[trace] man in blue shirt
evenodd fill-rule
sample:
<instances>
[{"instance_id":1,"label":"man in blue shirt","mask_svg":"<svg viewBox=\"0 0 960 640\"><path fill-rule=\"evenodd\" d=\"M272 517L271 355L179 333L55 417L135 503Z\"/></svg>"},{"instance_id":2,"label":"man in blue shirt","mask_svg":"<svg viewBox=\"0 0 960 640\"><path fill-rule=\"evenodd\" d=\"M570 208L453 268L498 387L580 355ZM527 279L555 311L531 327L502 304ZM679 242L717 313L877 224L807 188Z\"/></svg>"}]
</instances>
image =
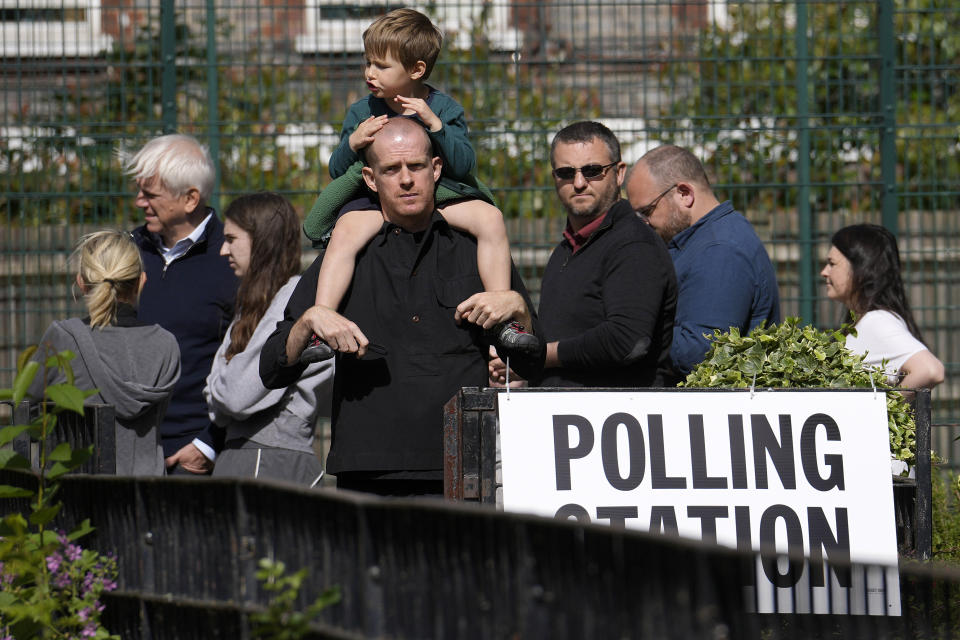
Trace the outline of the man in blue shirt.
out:
<instances>
[{"instance_id":1,"label":"man in blue shirt","mask_svg":"<svg viewBox=\"0 0 960 640\"><path fill-rule=\"evenodd\" d=\"M654 228L667 244L675 267L678 284L677 310L670 358L676 380L681 380L705 357L710 345L704 334L712 335L715 328L725 332L734 327L745 333L764 322L768 325L780 322L780 301L774 268L761 242L749 222L727 201L720 203L713 193L702 164L691 152L676 146L664 145L651 150L638 161L628 177L626 189L630 204Z\"/></svg>"}]
</instances>

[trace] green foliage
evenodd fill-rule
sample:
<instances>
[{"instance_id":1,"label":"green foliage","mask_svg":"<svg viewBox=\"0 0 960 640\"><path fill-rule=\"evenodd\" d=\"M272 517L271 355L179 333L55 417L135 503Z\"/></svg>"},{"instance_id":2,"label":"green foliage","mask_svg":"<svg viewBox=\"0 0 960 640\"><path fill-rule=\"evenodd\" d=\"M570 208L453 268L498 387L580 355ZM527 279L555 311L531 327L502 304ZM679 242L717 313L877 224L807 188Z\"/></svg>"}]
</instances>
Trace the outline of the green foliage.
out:
<instances>
[{"instance_id":1,"label":"green foliage","mask_svg":"<svg viewBox=\"0 0 960 640\"><path fill-rule=\"evenodd\" d=\"M960 173L960 159L954 151L959 136L955 126L960 119L960 85L954 64L960 51L960 13L938 0L901 0L893 13L894 42L879 37L880 3L830 2L823 3L727 2L728 21L707 25L701 32L696 54L672 72L697 78L694 91L665 110L663 118L681 117L678 127L695 129L704 149L704 161L717 170L719 182L734 185L764 183L772 186L795 184L800 141L799 127L808 127L811 193L814 209L832 210L839 201L854 215L879 209L881 189L864 187L880 180L881 154L876 152L886 106L881 103L880 70L893 67L897 125L898 193L918 193L910 202L924 209L937 206L936 191L954 192L952 177ZM794 197L775 188L742 190L740 207L748 209L793 206L797 203L777 199ZM805 56L798 56L797 6L806 11ZM798 77L805 77L803 102Z\"/></svg>"},{"instance_id":2,"label":"green foliage","mask_svg":"<svg viewBox=\"0 0 960 640\"><path fill-rule=\"evenodd\" d=\"M256 576L263 589L273 595L266 611L251 615L254 637L269 640L297 640L307 635L310 631L310 625L321 613L323 609L340 601L341 596L338 587L328 588L311 604L302 612L295 609L301 588L308 574L307 569L302 569L292 574L287 574L285 563L267 558L262 558Z\"/></svg>"},{"instance_id":3,"label":"green foliage","mask_svg":"<svg viewBox=\"0 0 960 640\"><path fill-rule=\"evenodd\" d=\"M855 354L845 347L845 327L837 331L826 331L803 325L798 317L788 317L779 325L757 327L743 337L736 328L727 333L715 331L710 349L704 361L695 368L679 386L687 387L770 388L846 388L875 387L879 389L891 389L882 370L867 368L863 363L863 356ZM915 458L915 423L910 407L899 391L886 391L890 449L895 458L909 462Z\"/></svg>"},{"instance_id":4,"label":"green foliage","mask_svg":"<svg viewBox=\"0 0 960 640\"><path fill-rule=\"evenodd\" d=\"M951 472L946 479L935 467L932 476L932 544L933 558L960 565L960 477Z\"/></svg>"},{"instance_id":5,"label":"green foliage","mask_svg":"<svg viewBox=\"0 0 960 640\"><path fill-rule=\"evenodd\" d=\"M18 358L18 374L11 389L0 389L0 397L20 403L39 372L48 381L47 369L55 368L63 372L68 382L45 387L40 415L29 424L0 428L0 446L7 445L24 432L39 443L39 469L33 472L29 461L9 449L0 449L0 469L32 472L32 489L0 484L0 499L28 499L28 513L13 511L0 520L0 638L116 638L99 624L103 606L100 602L101 593L115 589L116 559L82 548L75 541L92 531L89 521L85 521L69 533L51 531L48 526L60 511L62 503L55 500L59 477L83 464L92 455L92 447L75 450L63 442L48 452L47 436L54 427L58 415L64 412L84 413L83 401L93 391L82 391L73 386L72 353L65 351L47 356L42 368L39 361L30 359L37 348L31 347ZM54 405L48 412L47 403Z\"/></svg>"},{"instance_id":6,"label":"green foliage","mask_svg":"<svg viewBox=\"0 0 960 640\"><path fill-rule=\"evenodd\" d=\"M29 111L15 114L16 138L0 137L0 210L7 211L8 219L33 224L61 224L65 222L88 222L124 227L139 222L139 212L132 204L132 183L122 172L117 149L135 150L149 138L165 132L160 78L163 70L159 25L140 27L134 42L117 41L113 49L104 55L103 72L94 79L81 74L54 90L43 125L36 125L36 114ZM258 190L303 191L311 201L326 176L326 153L321 153L321 124L330 108L330 92L321 88L324 68L298 63L281 64L254 48L219 52L215 64L216 96L211 96L205 43L181 22L175 26L177 73L176 128L212 146L215 129L219 146L215 159L221 170L220 193L229 194ZM232 42L228 26L222 24L218 42ZM280 140L286 133L291 144L285 147ZM38 200L35 194L51 194Z\"/></svg>"}]
</instances>

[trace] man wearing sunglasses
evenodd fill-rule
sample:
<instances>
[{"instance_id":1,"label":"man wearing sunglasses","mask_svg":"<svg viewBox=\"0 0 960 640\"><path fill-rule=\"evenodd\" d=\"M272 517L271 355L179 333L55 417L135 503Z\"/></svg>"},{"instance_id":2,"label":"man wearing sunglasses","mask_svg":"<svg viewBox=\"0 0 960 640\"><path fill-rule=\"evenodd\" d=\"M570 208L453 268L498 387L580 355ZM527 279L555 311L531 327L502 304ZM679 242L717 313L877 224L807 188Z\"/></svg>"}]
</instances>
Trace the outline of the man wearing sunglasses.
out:
<instances>
[{"instance_id":1,"label":"man wearing sunglasses","mask_svg":"<svg viewBox=\"0 0 960 640\"><path fill-rule=\"evenodd\" d=\"M544 272L539 313L547 349L543 386L588 386L629 387L659 385L668 360L676 300L676 282L672 264L663 242L633 211L620 194L626 166L621 160L619 143L610 129L596 122L575 122L556 134L550 151L556 192L567 213L567 227Z\"/></svg>"},{"instance_id":2,"label":"man wearing sunglasses","mask_svg":"<svg viewBox=\"0 0 960 640\"><path fill-rule=\"evenodd\" d=\"M779 297L774 268L761 242L749 222L728 201L720 203L713 193L702 164L691 152L676 146L664 145L652 150L642 157L631 171L627 183L628 199L636 211L645 218L666 242L676 270L679 292L671 355L674 379L682 379L703 359L710 344L703 334L712 335L715 328L726 331L735 326L744 334L761 323L774 324L781 320Z\"/></svg>"}]
</instances>

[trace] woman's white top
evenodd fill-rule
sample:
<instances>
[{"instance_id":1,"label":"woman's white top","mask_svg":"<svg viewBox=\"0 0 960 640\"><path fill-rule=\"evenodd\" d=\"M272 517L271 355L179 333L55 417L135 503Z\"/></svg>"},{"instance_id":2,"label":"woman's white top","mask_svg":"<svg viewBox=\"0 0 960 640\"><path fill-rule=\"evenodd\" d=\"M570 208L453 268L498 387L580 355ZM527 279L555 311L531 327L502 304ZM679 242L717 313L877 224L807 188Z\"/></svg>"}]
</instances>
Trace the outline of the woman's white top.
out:
<instances>
[{"instance_id":1,"label":"woman's white top","mask_svg":"<svg viewBox=\"0 0 960 640\"><path fill-rule=\"evenodd\" d=\"M911 334L904 320L897 314L884 310L874 310L865 314L855 325L857 335L847 335L846 340L846 347L858 354L866 354L864 364L879 367L883 360L888 360L885 371L892 385L899 381L899 371L906 361L918 352L926 350L926 346Z\"/></svg>"}]
</instances>

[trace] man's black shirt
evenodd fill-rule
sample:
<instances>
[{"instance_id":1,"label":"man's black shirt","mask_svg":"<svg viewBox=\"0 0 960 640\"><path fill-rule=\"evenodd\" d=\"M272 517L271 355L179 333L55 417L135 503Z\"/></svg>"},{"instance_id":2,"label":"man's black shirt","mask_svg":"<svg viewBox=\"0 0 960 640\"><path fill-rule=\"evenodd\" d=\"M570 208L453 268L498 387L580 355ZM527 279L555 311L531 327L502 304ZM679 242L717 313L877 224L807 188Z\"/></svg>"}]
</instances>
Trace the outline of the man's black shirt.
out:
<instances>
[{"instance_id":1,"label":"man's black shirt","mask_svg":"<svg viewBox=\"0 0 960 640\"><path fill-rule=\"evenodd\" d=\"M386 355L369 352L363 359L338 355L334 387L332 441L326 469L331 473L361 471L436 471L442 469L442 407L463 386L486 386L487 343L477 325L454 323L455 307L483 288L477 265L476 239L448 226L440 214L435 212L426 231L411 233L388 222L358 256L352 283L340 306L340 313L356 323L370 341L385 348ZM307 269L291 297L282 320L263 348L260 369L266 387L284 387L297 379L304 369L300 364L286 366L286 340L295 321L313 304L322 255ZM512 284L532 308L523 284L513 267ZM529 365L524 373L535 373L536 365ZM524 364L511 362L516 370Z\"/></svg>"}]
</instances>

